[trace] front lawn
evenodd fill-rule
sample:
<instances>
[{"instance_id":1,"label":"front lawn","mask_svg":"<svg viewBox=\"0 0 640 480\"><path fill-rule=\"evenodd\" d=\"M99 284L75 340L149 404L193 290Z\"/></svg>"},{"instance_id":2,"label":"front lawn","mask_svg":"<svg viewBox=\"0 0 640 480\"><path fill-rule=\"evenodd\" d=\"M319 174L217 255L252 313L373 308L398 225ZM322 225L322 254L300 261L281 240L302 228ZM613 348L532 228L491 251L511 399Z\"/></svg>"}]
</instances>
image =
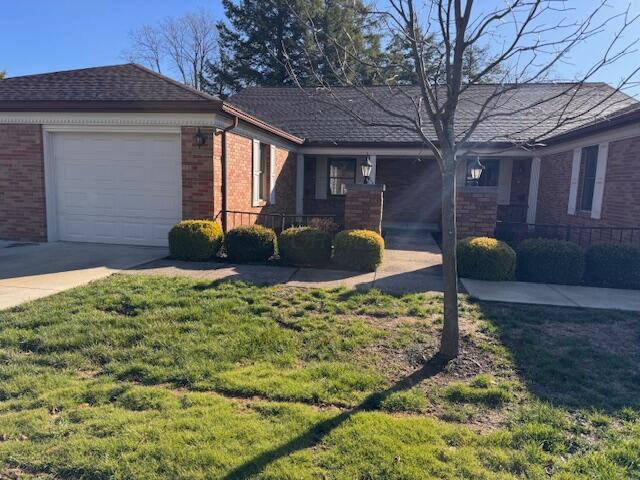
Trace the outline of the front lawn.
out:
<instances>
[{"instance_id":1,"label":"front lawn","mask_svg":"<svg viewBox=\"0 0 640 480\"><path fill-rule=\"evenodd\" d=\"M640 477L640 315L618 312L461 302L462 356L445 367L429 359L437 349L441 312L440 295L389 296L378 292L306 290L136 276L116 276L90 285L0 313L0 478L69 479L480 479L615 479Z\"/></svg>"}]
</instances>

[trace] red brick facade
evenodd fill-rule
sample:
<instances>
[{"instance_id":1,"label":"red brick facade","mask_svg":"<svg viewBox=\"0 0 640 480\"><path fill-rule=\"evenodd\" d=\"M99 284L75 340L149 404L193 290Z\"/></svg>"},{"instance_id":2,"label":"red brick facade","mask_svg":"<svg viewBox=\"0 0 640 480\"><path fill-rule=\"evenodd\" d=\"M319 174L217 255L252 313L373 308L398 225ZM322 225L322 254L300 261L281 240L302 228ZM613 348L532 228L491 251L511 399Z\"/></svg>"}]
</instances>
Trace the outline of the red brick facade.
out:
<instances>
[{"instance_id":1,"label":"red brick facade","mask_svg":"<svg viewBox=\"0 0 640 480\"><path fill-rule=\"evenodd\" d=\"M0 128L0 239L24 241L45 241L47 235L44 178L44 167L42 137L42 130L40 125L12 124L2 124Z\"/></svg>"},{"instance_id":2,"label":"red brick facade","mask_svg":"<svg viewBox=\"0 0 640 480\"><path fill-rule=\"evenodd\" d=\"M601 217L600 219L592 219L589 212L576 212L575 216L567 214L568 206L573 154L572 150L542 157L536 219L535 223L584 226L640 226L640 136L609 143L609 148Z\"/></svg>"},{"instance_id":3,"label":"red brick facade","mask_svg":"<svg viewBox=\"0 0 640 480\"><path fill-rule=\"evenodd\" d=\"M280 147L276 148L276 179L275 183L276 201L274 206L266 202L256 207L252 206L252 139L242 136L231 131L226 133L227 137L226 142L227 206L227 210L268 214L273 213L295 214L296 188L296 159L294 154ZM236 216L235 223L254 223L258 221L269 226L269 222L262 218L255 216L241 218ZM234 225L234 219L231 215L227 220L227 227L231 229Z\"/></svg>"},{"instance_id":4,"label":"red brick facade","mask_svg":"<svg viewBox=\"0 0 640 480\"><path fill-rule=\"evenodd\" d=\"M199 128L206 139L205 145L198 147L195 142L195 137L198 127L183 127L181 136L182 150L182 191L183 219L201 219L212 218L214 214L214 128Z\"/></svg>"},{"instance_id":5,"label":"red brick facade","mask_svg":"<svg viewBox=\"0 0 640 480\"><path fill-rule=\"evenodd\" d=\"M496 224L497 212L497 190L485 189L479 188L475 191L469 188L467 189L460 189L457 194L457 233L459 238L464 238L470 236L493 236Z\"/></svg>"},{"instance_id":6,"label":"red brick facade","mask_svg":"<svg viewBox=\"0 0 640 480\"><path fill-rule=\"evenodd\" d=\"M353 185L347 188L347 193L345 198L344 229L363 229L372 230L381 233L383 206L384 185L377 184L375 185Z\"/></svg>"},{"instance_id":7,"label":"red brick facade","mask_svg":"<svg viewBox=\"0 0 640 480\"><path fill-rule=\"evenodd\" d=\"M252 207L252 140L233 131L223 132L210 127L200 127L207 143L198 149L194 139L198 126L182 127L182 189L184 218L213 218L223 207L222 144L226 134L226 167L227 209L258 213L295 213L296 195L296 154L282 148L276 148L276 205L265 204ZM542 157L536 223L588 226L640 226L640 137L610 142L601 219L591 219L588 213L567 214L572 158L571 150ZM0 239L45 241L47 236L42 129L40 125L0 125ZM389 222L439 222L440 180L432 161L411 161L399 158L378 158L377 184L396 184L395 194L386 186L384 212ZM378 201L356 199L345 203L345 197L330 197L325 200L315 200L315 168L312 161L305 161L304 214L332 214L347 228L378 228ZM458 192L458 236L494 234L497 193L490 190L474 191L463 188ZM525 201L528 194L529 167L523 163L521 173L515 161L511 195L512 203ZM412 187L418 177L422 186L428 176L428 186L418 190L422 194L412 197ZM419 206L429 206L428 210L420 210ZM399 213L394 214L394 200ZM257 216L242 221L256 221Z\"/></svg>"}]
</instances>

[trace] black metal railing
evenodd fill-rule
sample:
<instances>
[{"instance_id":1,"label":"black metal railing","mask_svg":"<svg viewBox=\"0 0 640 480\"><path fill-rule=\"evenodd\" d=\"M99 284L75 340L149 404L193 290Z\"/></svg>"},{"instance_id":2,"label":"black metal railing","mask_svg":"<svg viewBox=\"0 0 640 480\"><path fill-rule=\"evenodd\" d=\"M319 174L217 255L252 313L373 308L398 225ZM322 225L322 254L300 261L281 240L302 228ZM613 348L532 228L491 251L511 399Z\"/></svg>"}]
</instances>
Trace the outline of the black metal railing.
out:
<instances>
[{"instance_id":1,"label":"black metal railing","mask_svg":"<svg viewBox=\"0 0 640 480\"><path fill-rule=\"evenodd\" d=\"M496 222L495 237L510 244L515 245L526 239L533 238L544 238L565 240L574 242L585 248L598 243L610 243L640 247L640 227L595 227L568 225L536 224L530 224L519 222Z\"/></svg>"},{"instance_id":2,"label":"black metal railing","mask_svg":"<svg viewBox=\"0 0 640 480\"><path fill-rule=\"evenodd\" d=\"M527 217L528 205L498 205L497 212L497 220L500 221L515 223L523 223L527 221Z\"/></svg>"},{"instance_id":3,"label":"black metal railing","mask_svg":"<svg viewBox=\"0 0 640 480\"><path fill-rule=\"evenodd\" d=\"M336 215L325 215L321 214L315 215L302 215L279 213L268 213L228 210L222 210L216 216L214 220L218 220L222 223L225 233L235 227L241 226L258 224L272 229L278 234L287 228L294 227L308 226L316 222L316 224L324 222L331 223L338 229L339 225L335 223Z\"/></svg>"}]
</instances>

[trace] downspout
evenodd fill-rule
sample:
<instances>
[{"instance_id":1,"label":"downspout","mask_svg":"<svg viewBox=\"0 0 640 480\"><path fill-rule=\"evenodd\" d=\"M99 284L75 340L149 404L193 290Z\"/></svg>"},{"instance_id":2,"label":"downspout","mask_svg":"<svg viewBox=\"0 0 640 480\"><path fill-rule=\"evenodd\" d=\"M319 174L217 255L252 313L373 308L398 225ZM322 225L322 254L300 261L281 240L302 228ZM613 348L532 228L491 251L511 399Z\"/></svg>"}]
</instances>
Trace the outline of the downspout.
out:
<instances>
[{"instance_id":1,"label":"downspout","mask_svg":"<svg viewBox=\"0 0 640 480\"><path fill-rule=\"evenodd\" d=\"M222 194L221 211L226 212L227 208L227 133L238 126L239 121L237 116L233 116L233 123L222 130L221 163L221 180ZM227 232L227 216L225 212L222 215L222 226L225 233Z\"/></svg>"}]
</instances>

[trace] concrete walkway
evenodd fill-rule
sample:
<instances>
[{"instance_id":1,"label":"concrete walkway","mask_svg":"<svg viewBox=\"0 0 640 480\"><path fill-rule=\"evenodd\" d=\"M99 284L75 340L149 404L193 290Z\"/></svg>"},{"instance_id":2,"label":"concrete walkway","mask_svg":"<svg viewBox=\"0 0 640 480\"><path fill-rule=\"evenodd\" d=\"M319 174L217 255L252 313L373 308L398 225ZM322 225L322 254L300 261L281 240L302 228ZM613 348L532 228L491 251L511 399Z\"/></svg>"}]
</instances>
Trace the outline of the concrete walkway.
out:
<instances>
[{"instance_id":1,"label":"concrete walkway","mask_svg":"<svg viewBox=\"0 0 640 480\"><path fill-rule=\"evenodd\" d=\"M58 242L35 244L20 244L4 242L0 247L0 310L88 283L93 280L100 279L119 271L166 256L169 251L165 248L80 243Z\"/></svg>"},{"instance_id":2,"label":"concrete walkway","mask_svg":"<svg viewBox=\"0 0 640 480\"><path fill-rule=\"evenodd\" d=\"M240 265L210 262L183 262L166 259L158 260L125 272L130 273L169 276L185 276L212 281L226 279L240 280L263 285L283 284L288 286L314 288L331 288L340 287L368 289L376 288L389 293L397 293L442 291L441 266L442 262L440 250L429 233L391 232L385 238L386 246L384 262L376 272L362 273L320 268L303 268L259 265Z\"/></svg>"},{"instance_id":3,"label":"concrete walkway","mask_svg":"<svg viewBox=\"0 0 640 480\"><path fill-rule=\"evenodd\" d=\"M467 279L460 279L470 296L479 300L500 302L577 307L634 311L640 311L640 291L576 286L543 284L524 282L495 282Z\"/></svg>"}]
</instances>

